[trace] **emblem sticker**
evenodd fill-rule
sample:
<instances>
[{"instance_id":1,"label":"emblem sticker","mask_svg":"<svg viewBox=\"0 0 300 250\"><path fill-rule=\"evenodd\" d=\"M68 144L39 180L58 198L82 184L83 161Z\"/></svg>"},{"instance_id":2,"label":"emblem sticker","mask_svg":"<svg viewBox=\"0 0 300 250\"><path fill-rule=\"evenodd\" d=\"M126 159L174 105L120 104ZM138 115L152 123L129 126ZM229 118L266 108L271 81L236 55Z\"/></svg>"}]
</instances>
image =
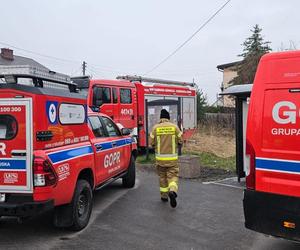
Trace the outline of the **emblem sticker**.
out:
<instances>
[{"instance_id":1,"label":"emblem sticker","mask_svg":"<svg viewBox=\"0 0 300 250\"><path fill-rule=\"evenodd\" d=\"M57 112L58 102L52 101L47 101L46 105L46 109L48 120L50 124L57 124L58 121L57 116Z\"/></svg>"}]
</instances>

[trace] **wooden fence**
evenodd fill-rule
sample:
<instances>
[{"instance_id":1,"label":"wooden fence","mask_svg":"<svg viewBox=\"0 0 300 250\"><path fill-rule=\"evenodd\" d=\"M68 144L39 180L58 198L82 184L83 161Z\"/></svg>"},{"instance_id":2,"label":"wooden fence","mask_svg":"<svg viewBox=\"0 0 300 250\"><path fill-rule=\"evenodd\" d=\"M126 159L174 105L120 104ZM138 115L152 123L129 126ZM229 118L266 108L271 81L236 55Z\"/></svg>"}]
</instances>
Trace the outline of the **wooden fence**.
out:
<instances>
[{"instance_id":1,"label":"wooden fence","mask_svg":"<svg viewBox=\"0 0 300 250\"><path fill-rule=\"evenodd\" d=\"M201 122L200 120L200 124L207 126L218 127L224 128L235 129L235 113L205 113L204 118Z\"/></svg>"}]
</instances>

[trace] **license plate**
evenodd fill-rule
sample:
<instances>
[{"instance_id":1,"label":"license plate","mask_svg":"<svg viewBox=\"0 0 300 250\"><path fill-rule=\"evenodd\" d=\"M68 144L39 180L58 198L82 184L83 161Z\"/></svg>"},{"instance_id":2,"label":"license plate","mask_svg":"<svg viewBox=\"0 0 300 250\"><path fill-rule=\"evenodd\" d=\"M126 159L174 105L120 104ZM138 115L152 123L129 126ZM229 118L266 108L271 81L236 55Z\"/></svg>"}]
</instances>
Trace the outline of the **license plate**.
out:
<instances>
[{"instance_id":1,"label":"license plate","mask_svg":"<svg viewBox=\"0 0 300 250\"><path fill-rule=\"evenodd\" d=\"M5 202L5 194L0 193L0 202Z\"/></svg>"}]
</instances>

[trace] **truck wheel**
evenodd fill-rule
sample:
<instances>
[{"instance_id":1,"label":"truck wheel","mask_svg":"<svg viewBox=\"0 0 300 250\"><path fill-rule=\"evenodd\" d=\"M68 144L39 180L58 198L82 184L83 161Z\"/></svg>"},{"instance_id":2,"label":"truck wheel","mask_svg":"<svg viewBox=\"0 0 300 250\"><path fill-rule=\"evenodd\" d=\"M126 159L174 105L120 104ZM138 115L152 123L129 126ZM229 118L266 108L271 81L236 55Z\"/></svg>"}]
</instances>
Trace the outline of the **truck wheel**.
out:
<instances>
[{"instance_id":1,"label":"truck wheel","mask_svg":"<svg viewBox=\"0 0 300 250\"><path fill-rule=\"evenodd\" d=\"M77 231L78 231L86 227L89 221L92 209L92 190L90 185L88 181L81 179L77 182L73 199L71 204L72 208L73 219L71 229Z\"/></svg>"},{"instance_id":2,"label":"truck wheel","mask_svg":"<svg viewBox=\"0 0 300 250\"><path fill-rule=\"evenodd\" d=\"M132 155L131 158L128 169L126 174L122 179L122 183L123 187L127 188L131 188L134 187L135 183L136 172L135 165L135 159Z\"/></svg>"}]
</instances>

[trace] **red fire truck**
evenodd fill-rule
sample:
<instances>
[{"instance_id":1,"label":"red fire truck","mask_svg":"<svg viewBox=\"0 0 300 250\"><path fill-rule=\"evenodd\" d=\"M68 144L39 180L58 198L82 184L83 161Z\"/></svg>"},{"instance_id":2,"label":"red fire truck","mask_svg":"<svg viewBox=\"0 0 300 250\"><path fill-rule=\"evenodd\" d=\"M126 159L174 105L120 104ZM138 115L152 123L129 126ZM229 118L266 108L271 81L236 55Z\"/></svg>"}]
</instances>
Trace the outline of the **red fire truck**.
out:
<instances>
[{"instance_id":1,"label":"red fire truck","mask_svg":"<svg viewBox=\"0 0 300 250\"><path fill-rule=\"evenodd\" d=\"M89 220L92 208L92 191L100 188L117 179L122 178L123 186L129 188L135 185L135 167L136 145L132 140L129 129L120 129L107 115L88 111L86 98L77 92L77 86L71 82L68 76L27 66L0 66L0 73L0 216L6 216L29 217L54 208L54 225L62 227L69 227L75 230L79 230L85 227Z\"/></svg>"},{"instance_id":2,"label":"red fire truck","mask_svg":"<svg viewBox=\"0 0 300 250\"><path fill-rule=\"evenodd\" d=\"M184 138L190 137L193 133L197 126L197 112L196 89L194 83L190 83L167 80L148 78L137 76L118 76L116 80L106 80L90 79L87 77L75 77L71 79L78 84L78 88L87 95L88 105L97 109L111 117L116 122L121 126L132 130L132 134L137 138L138 146L143 148L147 146L147 131L151 131L153 125L159 121L160 110L165 107L170 113L171 121L178 125L184 131Z\"/></svg>"},{"instance_id":3,"label":"red fire truck","mask_svg":"<svg viewBox=\"0 0 300 250\"><path fill-rule=\"evenodd\" d=\"M244 193L244 204L245 224L247 228L270 235L296 240L300 241L300 123L300 51L293 51L289 52L271 53L262 57L257 70L251 96L247 124L246 157L245 163L246 171L246 183L247 187Z\"/></svg>"}]
</instances>

